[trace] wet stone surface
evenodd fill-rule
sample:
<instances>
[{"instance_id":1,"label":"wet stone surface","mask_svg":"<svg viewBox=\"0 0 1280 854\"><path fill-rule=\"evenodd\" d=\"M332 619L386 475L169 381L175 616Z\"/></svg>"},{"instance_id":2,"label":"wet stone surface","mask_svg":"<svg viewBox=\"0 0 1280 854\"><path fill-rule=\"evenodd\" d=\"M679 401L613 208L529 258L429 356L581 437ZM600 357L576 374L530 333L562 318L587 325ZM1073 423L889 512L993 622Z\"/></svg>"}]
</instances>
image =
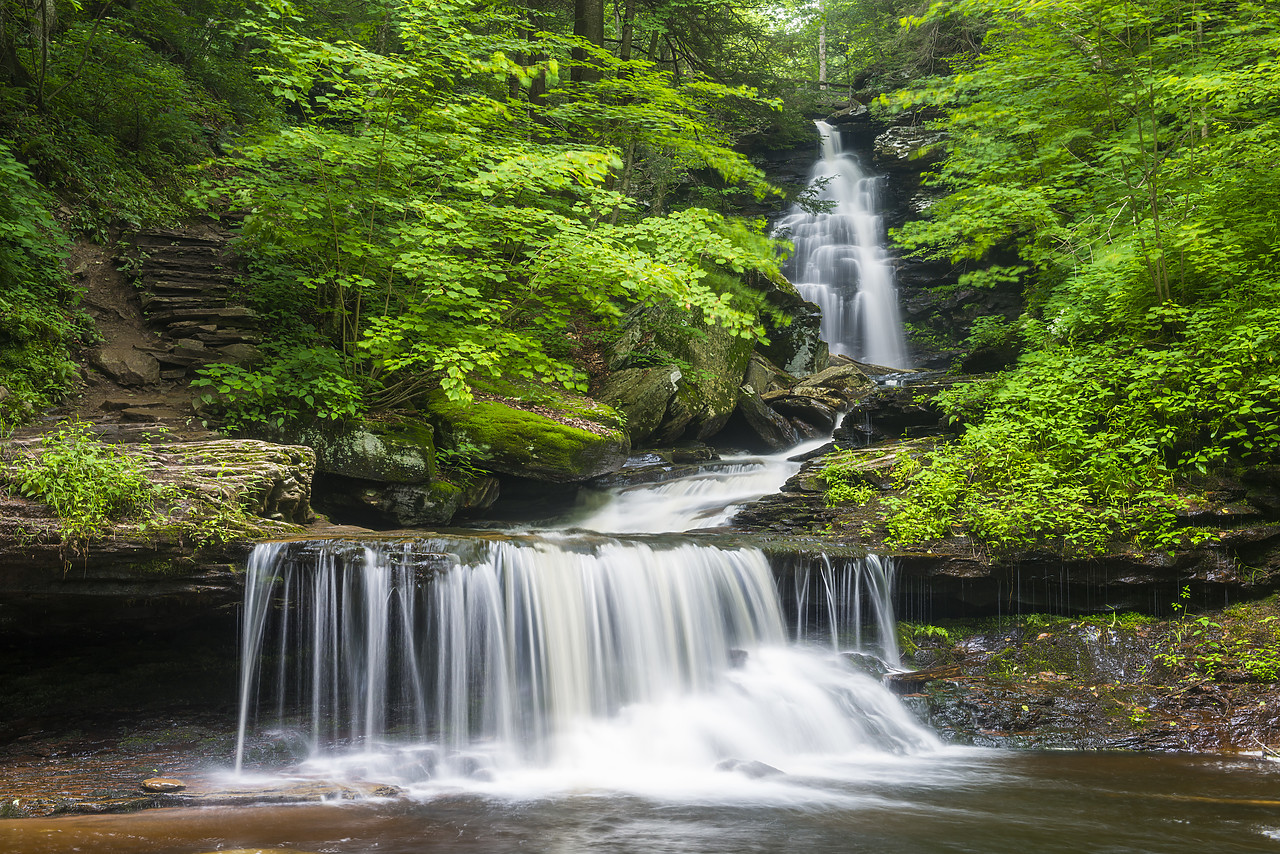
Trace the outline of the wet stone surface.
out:
<instances>
[{"instance_id":1,"label":"wet stone surface","mask_svg":"<svg viewBox=\"0 0 1280 854\"><path fill-rule=\"evenodd\" d=\"M106 726L57 734L36 731L0 748L0 818L24 818L66 814L94 814L128 812L154 807L179 806L224 806L345 800L397 796L399 788L374 782L340 783L295 773L266 780L236 779L230 773L236 735L224 716L196 715L180 719L151 719L132 725ZM287 739L262 739L248 746L256 769L281 769L299 759ZM158 777L178 782L183 788L172 791L150 791L144 784Z\"/></svg>"}]
</instances>

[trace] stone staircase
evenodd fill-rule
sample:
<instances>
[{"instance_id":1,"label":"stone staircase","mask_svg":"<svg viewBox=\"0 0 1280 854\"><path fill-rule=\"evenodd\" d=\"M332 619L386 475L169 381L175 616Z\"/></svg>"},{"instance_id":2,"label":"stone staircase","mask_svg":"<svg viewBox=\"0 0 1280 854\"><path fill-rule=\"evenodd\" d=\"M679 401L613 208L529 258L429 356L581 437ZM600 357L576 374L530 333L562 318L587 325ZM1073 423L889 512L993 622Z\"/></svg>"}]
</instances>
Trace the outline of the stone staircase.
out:
<instances>
[{"instance_id":1,"label":"stone staircase","mask_svg":"<svg viewBox=\"0 0 1280 854\"><path fill-rule=\"evenodd\" d=\"M247 364L260 358L259 315L238 302L233 258L225 234L208 229L203 237L182 231L155 229L137 233L129 259L133 265L146 326L159 334L159 341L152 353L161 365L160 379L172 381L187 380L197 366L214 363Z\"/></svg>"}]
</instances>

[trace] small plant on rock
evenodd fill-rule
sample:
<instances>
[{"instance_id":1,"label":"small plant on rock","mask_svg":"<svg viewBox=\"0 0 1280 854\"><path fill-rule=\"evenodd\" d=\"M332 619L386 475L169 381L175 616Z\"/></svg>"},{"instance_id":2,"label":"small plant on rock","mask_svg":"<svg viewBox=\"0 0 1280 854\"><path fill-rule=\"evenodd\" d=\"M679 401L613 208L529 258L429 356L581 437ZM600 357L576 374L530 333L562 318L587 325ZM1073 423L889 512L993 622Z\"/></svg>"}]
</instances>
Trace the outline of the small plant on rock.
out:
<instances>
[{"instance_id":1,"label":"small plant on rock","mask_svg":"<svg viewBox=\"0 0 1280 854\"><path fill-rule=\"evenodd\" d=\"M3 477L17 494L44 502L55 512L61 523L64 541L79 544L104 533L111 523L132 516L151 516L159 492L148 476L146 463L137 458L118 454L112 446L98 441L83 422L66 422L44 437L38 454L14 460Z\"/></svg>"}]
</instances>

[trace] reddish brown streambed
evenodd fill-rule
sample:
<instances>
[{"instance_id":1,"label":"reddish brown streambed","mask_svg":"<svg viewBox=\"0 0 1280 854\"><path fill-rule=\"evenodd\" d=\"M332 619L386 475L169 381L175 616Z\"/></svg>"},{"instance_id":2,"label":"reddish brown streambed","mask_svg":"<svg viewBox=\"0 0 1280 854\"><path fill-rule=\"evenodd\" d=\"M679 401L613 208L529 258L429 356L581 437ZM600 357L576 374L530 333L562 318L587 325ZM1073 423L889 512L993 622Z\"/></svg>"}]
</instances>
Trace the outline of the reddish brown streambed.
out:
<instances>
[{"instance_id":1,"label":"reddish brown streambed","mask_svg":"<svg viewBox=\"0 0 1280 854\"><path fill-rule=\"evenodd\" d=\"M692 852L696 854L803 851L815 854L861 852L1025 854L1031 852L1149 852L1161 854L1280 851L1280 766L1249 758L1091 753L1016 753L965 748L874 765L858 783L800 780L792 797L708 797L699 802L668 802L604 793L565 793L513 799L462 793L319 804L161 809L132 814L20 819L0 822L0 850L13 854L89 851L104 854L181 854L234 849L413 854L436 852Z\"/></svg>"}]
</instances>

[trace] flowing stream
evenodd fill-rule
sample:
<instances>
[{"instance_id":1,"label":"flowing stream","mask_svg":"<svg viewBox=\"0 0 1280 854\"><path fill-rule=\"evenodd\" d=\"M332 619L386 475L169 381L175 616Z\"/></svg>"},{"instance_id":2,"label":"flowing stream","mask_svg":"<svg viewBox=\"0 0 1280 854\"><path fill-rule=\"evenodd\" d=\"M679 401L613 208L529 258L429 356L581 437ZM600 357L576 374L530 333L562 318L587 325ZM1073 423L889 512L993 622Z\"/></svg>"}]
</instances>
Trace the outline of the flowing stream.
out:
<instances>
[{"instance_id":1,"label":"flowing stream","mask_svg":"<svg viewBox=\"0 0 1280 854\"><path fill-rule=\"evenodd\" d=\"M812 168L809 184L815 200L829 209L817 212L798 207L778 222L775 234L790 239L796 248L785 270L804 298L822 308L822 335L833 353L844 354L869 363L896 368L911 368L904 336L893 272L885 246L884 226L879 211L878 192L881 178L865 173L854 156L843 149L838 129L818 120L822 156Z\"/></svg>"}]
</instances>

